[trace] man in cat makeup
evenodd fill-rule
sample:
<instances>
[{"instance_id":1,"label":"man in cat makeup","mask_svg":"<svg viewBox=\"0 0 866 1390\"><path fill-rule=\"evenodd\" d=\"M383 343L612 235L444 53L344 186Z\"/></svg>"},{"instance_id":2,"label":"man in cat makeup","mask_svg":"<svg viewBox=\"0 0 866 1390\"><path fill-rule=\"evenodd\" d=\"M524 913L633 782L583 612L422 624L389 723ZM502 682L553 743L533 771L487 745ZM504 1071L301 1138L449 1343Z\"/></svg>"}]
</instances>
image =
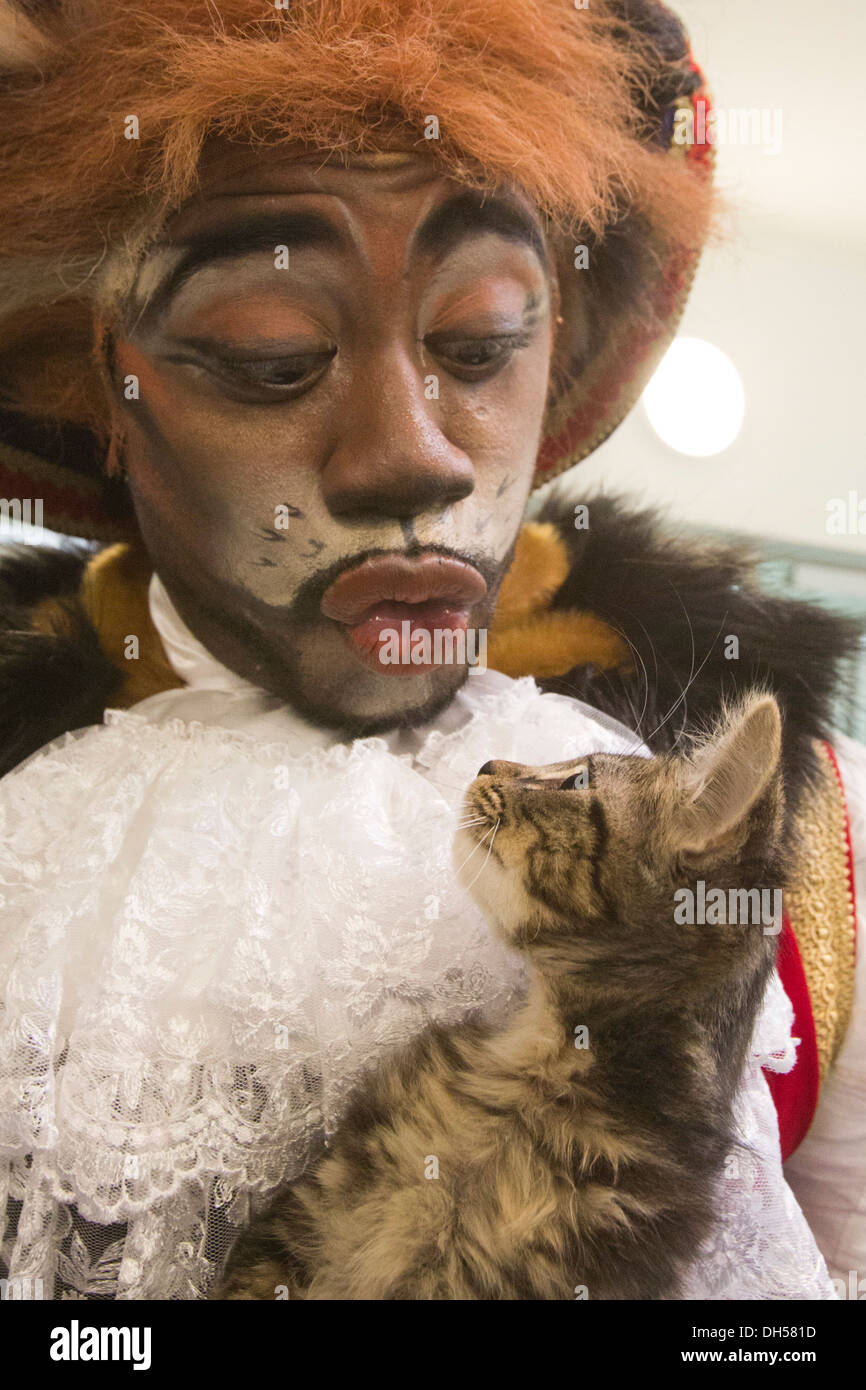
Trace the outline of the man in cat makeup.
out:
<instances>
[{"instance_id":1,"label":"man in cat makeup","mask_svg":"<svg viewBox=\"0 0 866 1390\"><path fill-rule=\"evenodd\" d=\"M848 1155L865 1120L844 1089L862 1070L863 1042L854 1019L854 861L863 849L864 754L847 740L824 741L839 670L858 634L802 604L756 597L744 556L663 540L651 519L564 482L529 507L530 494L588 455L625 418L674 334L712 217L711 148L686 137L709 95L678 20L656 0L493 4L341 4L187 6L162 0L133 15L98 0L41 9L8 1L0 9L0 159L7 199L0 306L1 488L7 499L37 499L43 524L96 547L8 550L2 566L3 907L2 1159L9 1192L4 1274L41 1278L47 1296L202 1297L251 1211L320 1151L363 1072L433 1021L505 1016L521 994L522 972L454 881L449 854L464 787L490 758L532 765L606 752L665 751L710 720L738 688L770 688L783 709L792 885L778 968L743 1091L768 1201L752 1212L753 1174L725 1186L724 1203L763 1253L756 1266L721 1244L696 1264L692 1296L773 1297L763 1267L785 1265L787 1297L833 1296L830 1273L856 1267L866 1234L852 1219L864 1181ZM785 1190L780 1144L824 1255ZM468 636L483 634L487 670L470 669ZM731 671L721 641L732 630L747 654Z\"/></svg>"}]
</instances>

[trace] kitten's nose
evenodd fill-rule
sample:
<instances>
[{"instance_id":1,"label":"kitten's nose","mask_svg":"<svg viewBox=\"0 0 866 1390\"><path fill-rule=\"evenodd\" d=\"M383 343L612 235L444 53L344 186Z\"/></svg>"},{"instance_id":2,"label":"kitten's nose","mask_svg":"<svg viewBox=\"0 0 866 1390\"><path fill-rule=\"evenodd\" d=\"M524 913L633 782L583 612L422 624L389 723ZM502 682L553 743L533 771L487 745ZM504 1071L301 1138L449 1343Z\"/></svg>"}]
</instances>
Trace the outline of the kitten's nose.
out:
<instances>
[{"instance_id":1,"label":"kitten's nose","mask_svg":"<svg viewBox=\"0 0 866 1390\"><path fill-rule=\"evenodd\" d=\"M494 771L494 763L491 761L487 761L479 770L476 775L479 776L493 775Z\"/></svg>"},{"instance_id":2,"label":"kitten's nose","mask_svg":"<svg viewBox=\"0 0 866 1390\"><path fill-rule=\"evenodd\" d=\"M519 774L520 770L520 765L504 760L492 760L487 762L481 767L476 775L481 776L495 775L502 776L515 776Z\"/></svg>"}]
</instances>

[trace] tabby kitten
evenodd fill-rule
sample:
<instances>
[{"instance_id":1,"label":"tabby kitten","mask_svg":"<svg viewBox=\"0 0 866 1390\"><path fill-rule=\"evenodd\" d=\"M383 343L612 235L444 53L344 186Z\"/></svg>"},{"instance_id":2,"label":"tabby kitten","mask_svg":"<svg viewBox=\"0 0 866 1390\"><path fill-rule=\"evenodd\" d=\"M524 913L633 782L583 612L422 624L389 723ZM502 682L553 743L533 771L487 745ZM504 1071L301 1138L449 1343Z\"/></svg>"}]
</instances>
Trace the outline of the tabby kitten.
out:
<instances>
[{"instance_id":1,"label":"tabby kitten","mask_svg":"<svg viewBox=\"0 0 866 1390\"><path fill-rule=\"evenodd\" d=\"M461 878L505 940L525 954L532 978L526 1003L506 1026L434 1027L376 1072L357 1096L329 1152L240 1236L214 1297L229 1299L304 1299L676 1299L682 1276L713 1225L714 1185L734 1140L732 1105L775 950L776 936L763 924L687 925L675 908L677 889L778 888L782 807L779 710L771 696L753 696L689 754L656 758L598 754L575 763L536 768L488 762L469 788L455 854Z\"/></svg>"}]
</instances>

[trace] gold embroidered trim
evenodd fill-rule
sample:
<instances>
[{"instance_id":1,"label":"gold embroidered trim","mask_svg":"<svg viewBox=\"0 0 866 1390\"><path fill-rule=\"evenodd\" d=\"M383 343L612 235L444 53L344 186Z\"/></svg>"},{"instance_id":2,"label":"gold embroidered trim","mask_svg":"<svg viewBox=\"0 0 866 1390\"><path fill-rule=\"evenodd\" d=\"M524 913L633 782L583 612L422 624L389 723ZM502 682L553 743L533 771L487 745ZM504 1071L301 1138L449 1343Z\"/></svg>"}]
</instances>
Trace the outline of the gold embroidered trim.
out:
<instances>
[{"instance_id":1,"label":"gold embroidered trim","mask_svg":"<svg viewBox=\"0 0 866 1390\"><path fill-rule=\"evenodd\" d=\"M844 1039L853 1006L855 949L855 905L849 882L847 818L843 791L830 753L824 744L816 744L821 772L817 784L806 793L798 822L802 848L791 886L785 894L786 907L796 937L808 985L815 1026L820 1076L822 1083Z\"/></svg>"}]
</instances>

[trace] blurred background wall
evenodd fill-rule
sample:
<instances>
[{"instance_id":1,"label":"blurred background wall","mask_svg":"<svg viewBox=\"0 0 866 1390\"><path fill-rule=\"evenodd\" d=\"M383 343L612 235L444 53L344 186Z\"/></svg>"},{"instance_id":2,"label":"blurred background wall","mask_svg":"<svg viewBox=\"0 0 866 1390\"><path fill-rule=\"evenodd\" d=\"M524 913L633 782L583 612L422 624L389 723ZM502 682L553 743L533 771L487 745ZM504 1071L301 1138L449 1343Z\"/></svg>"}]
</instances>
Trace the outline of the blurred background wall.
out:
<instances>
[{"instance_id":1,"label":"blurred background wall","mask_svg":"<svg viewBox=\"0 0 866 1390\"><path fill-rule=\"evenodd\" d=\"M580 470L586 483L637 492L699 526L723 527L796 544L854 551L866 558L866 506L862 534L828 535L828 502L857 490L866 505L863 407L866 394L866 188L864 148L863 63L866 52L866 5L847 0L674 0L673 8L685 19L719 111L758 109L781 118L781 149L775 154L756 144L717 144L717 182L733 206L728 243L705 253L679 333L708 340L724 350L739 371L745 390L745 418L736 442L714 457L688 458L661 442L641 406Z\"/></svg>"},{"instance_id":2,"label":"blurred background wall","mask_svg":"<svg viewBox=\"0 0 866 1390\"><path fill-rule=\"evenodd\" d=\"M866 52L866 4L849 0L671 0L690 31L693 50L708 78L715 106L728 127L717 141L717 183L733 209L723 228L727 240L705 252L678 336L705 340L723 350L741 377L744 394L743 424L735 440L720 453L698 458L678 452L656 434L642 402L606 444L578 468L570 492L592 494L600 488L658 506L686 529L751 537L765 559L765 580L774 587L815 597L838 609L866 614L866 456L864 452L864 405L866 401L866 189L864 149L863 62ZM866 651L839 722L866 739ZM685 409L683 378L674 383L670 411ZM742 126L762 134L758 144L741 138ZM761 120L734 121L733 112L757 112Z\"/></svg>"}]
</instances>

